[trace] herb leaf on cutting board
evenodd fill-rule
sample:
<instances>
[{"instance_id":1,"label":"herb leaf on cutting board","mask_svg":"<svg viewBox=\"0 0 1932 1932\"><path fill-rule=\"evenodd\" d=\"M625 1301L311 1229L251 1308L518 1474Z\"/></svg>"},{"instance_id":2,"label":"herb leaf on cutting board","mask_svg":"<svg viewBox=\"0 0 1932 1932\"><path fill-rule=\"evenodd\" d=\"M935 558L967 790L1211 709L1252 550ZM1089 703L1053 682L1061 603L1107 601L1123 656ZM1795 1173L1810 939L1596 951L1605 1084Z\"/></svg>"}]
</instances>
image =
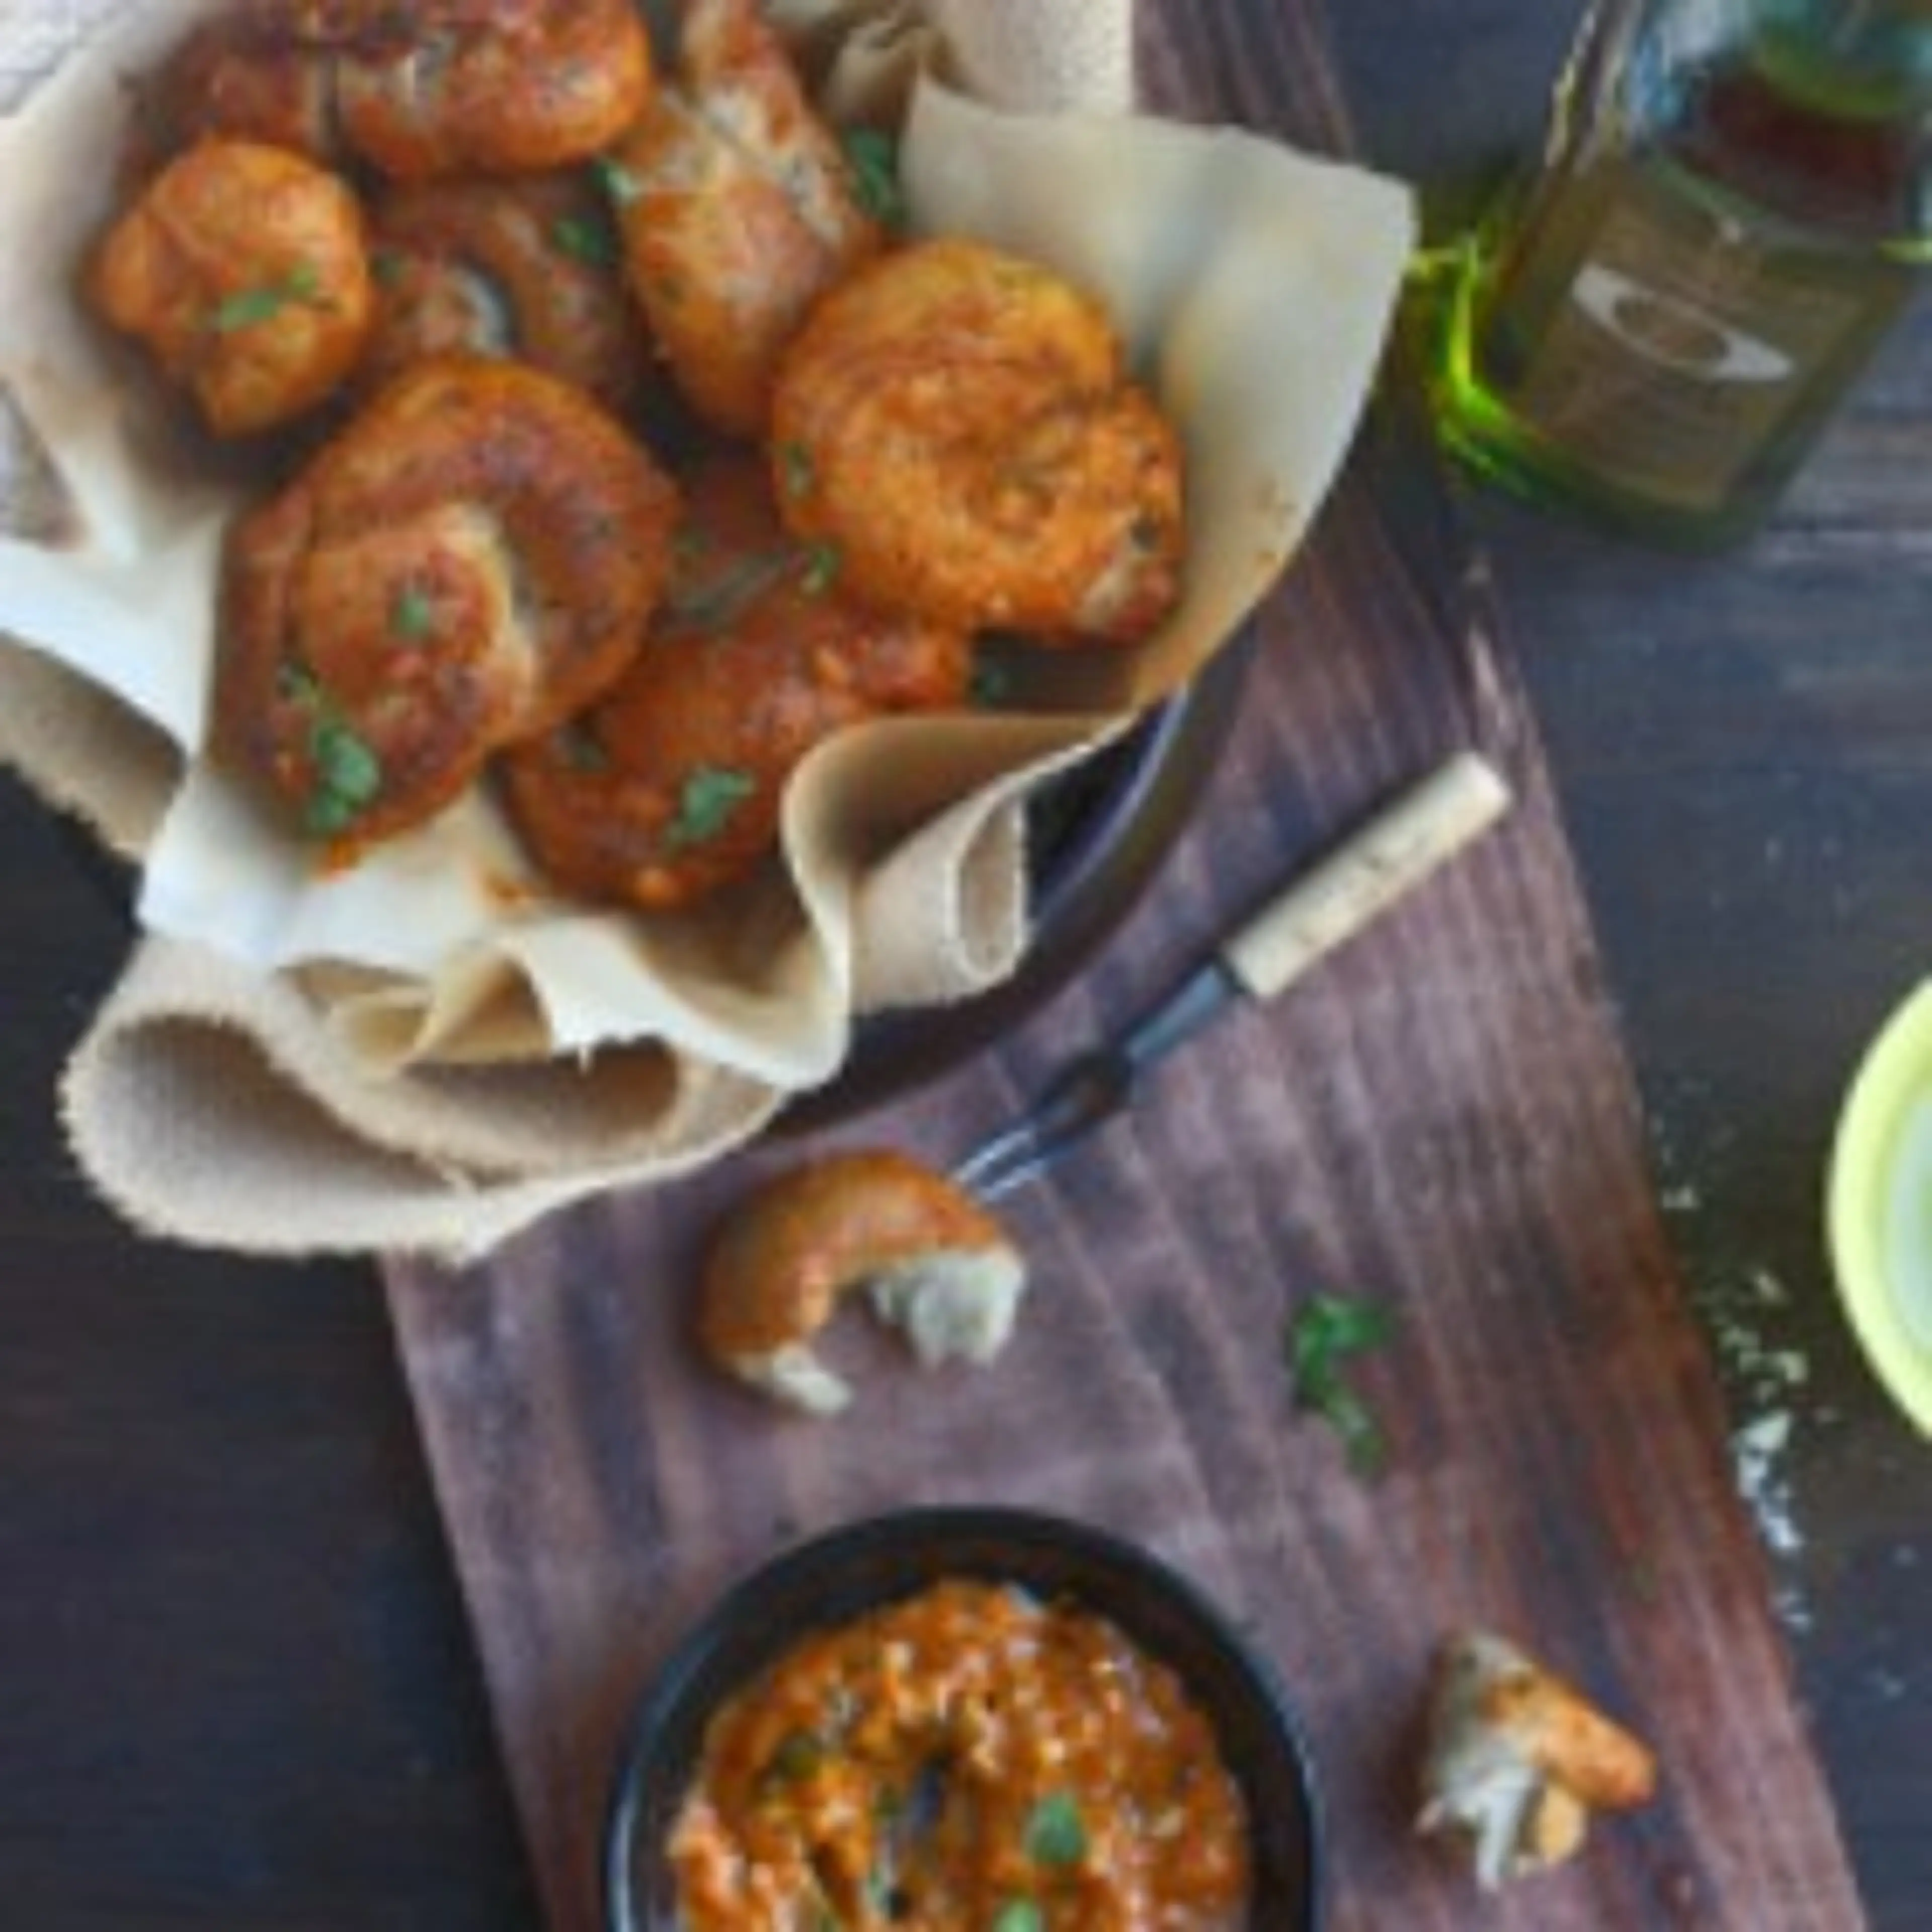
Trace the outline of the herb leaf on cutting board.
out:
<instances>
[{"instance_id":1,"label":"herb leaf on cutting board","mask_svg":"<svg viewBox=\"0 0 1932 1932\"><path fill-rule=\"evenodd\" d=\"M1324 1293L1312 1296L1297 1310L1288 1324L1284 1348L1296 1408L1321 1417L1339 1436L1350 1468L1358 1475L1370 1479L1381 1474L1387 1461L1387 1441L1379 1420L1365 1398L1346 1378L1349 1363L1388 1344L1396 1328L1394 1312L1384 1304L1360 1298Z\"/></svg>"}]
</instances>

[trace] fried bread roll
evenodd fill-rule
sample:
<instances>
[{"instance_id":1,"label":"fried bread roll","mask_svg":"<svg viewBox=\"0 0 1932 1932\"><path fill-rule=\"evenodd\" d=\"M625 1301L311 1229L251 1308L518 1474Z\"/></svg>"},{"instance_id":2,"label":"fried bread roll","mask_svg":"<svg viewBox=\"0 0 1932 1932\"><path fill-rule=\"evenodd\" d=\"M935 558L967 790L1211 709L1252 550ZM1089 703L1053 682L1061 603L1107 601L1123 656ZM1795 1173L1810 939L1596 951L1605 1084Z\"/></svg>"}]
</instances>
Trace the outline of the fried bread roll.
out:
<instances>
[{"instance_id":1,"label":"fried bread roll","mask_svg":"<svg viewBox=\"0 0 1932 1932\"><path fill-rule=\"evenodd\" d=\"M236 524L226 550L214 730L217 753L280 798L310 836L362 845L420 822L449 802L500 744L548 728L597 695L630 662L667 578L678 495L640 447L575 389L519 364L447 358L416 364L380 395L280 496Z\"/></svg>"},{"instance_id":2,"label":"fried bread roll","mask_svg":"<svg viewBox=\"0 0 1932 1932\"><path fill-rule=\"evenodd\" d=\"M638 116L651 89L650 44L639 14L627 0L425 0L414 6L367 0L315 5L304 0L251 0L190 34L148 92L143 146L164 153L210 132L290 146L333 164L356 156L395 178L412 180L460 173L531 172L586 159L606 148Z\"/></svg>"},{"instance_id":3,"label":"fried bread roll","mask_svg":"<svg viewBox=\"0 0 1932 1932\"><path fill-rule=\"evenodd\" d=\"M375 327L361 373L377 383L427 356L461 352L524 360L584 389L620 416L640 406L652 388L653 358L641 320L624 286L606 203L586 175L568 170L511 179L472 178L402 188L377 202L371 224L371 260L376 287Z\"/></svg>"},{"instance_id":4,"label":"fried bread roll","mask_svg":"<svg viewBox=\"0 0 1932 1932\"><path fill-rule=\"evenodd\" d=\"M1451 1835L1465 1846L1480 1883L1486 1888L1566 1861L1581 1848L1594 1813L1628 1810L1649 1801L1658 1784L1658 1765L1651 1749L1540 1661L1491 1631L1460 1631L1442 1648L1431 1690L1420 1830Z\"/></svg>"},{"instance_id":5,"label":"fried bread roll","mask_svg":"<svg viewBox=\"0 0 1932 1932\"><path fill-rule=\"evenodd\" d=\"M1184 539L1182 460L1177 436L1150 396L1127 380L1119 337L1100 304L1044 268L970 241L945 239L918 244L866 267L822 302L784 358L771 431L788 523L802 538L835 544L856 593L962 627L1015 629L1045 643L1136 640L1156 627L1177 599Z\"/></svg>"},{"instance_id":6,"label":"fried bread roll","mask_svg":"<svg viewBox=\"0 0 1932 1932\"><path fill-rule=\"evenodd\" d=\"M344 182L298 156L256 143L209 141L189 150L152 181L109 232L91 265L86 290L95 308L116 328L142 341L170 380L190 389L214 433L228 437L266 430L304 412L333 392L362 353L372 320L373 297L362 211Z\"/></svg>"},{"instance_id":7,"label":"fried bread roll","mask_svg":"<svg viewBox=\"0 0 1932 1932\"><path fill-rule=\"evenodd\" d=\"M156 74L145 78L138 88L135 149L130 158L135 172L146 174L197 140L212 137L252 140L298 152L327 167L341 168L352 159L337 119L335 100L336 53L326 44L303 38L292 23L293 8L269 6L256 0L206 22L193 31Z\"/></svg>"},{"instance_id":8,"label":"fried bread roll","mask_svg":"<svg viewBox=\"0 0 1932 1932\"><path fill-rule=\"evenodd\" d=\"M950 708L964 701L970 670L970 643L964 634L855 604L823 578L824 559L785 538L758 461L748 457L718 460L693 479L670 589L641 652L610 692L581 718L506 753L501 767L511 818L539 866L569 892L659 910L680 908L747 874L773 848L784 781L812 748L844 727L888 712Z\"/></svg>"},{"instance_id":9,"label":"fried bread roll","mask_svg":"<svg viewBox=\"0 0 1932 1932\"><path fill-rule=\"evenodd\" d=\"M815 301L880 246L880 230L860 207L842 149L811 108L783 46L760 17L754 0L687 0L679 83L658 88L637 125L615 152L614 174L630 280L680 386L698 414L727 434L755 436L766 426L778 358Z\"/></svg>"},{"instance_id":10,"label":"fried bread roll","mask_svg":"<svg viewBox=\"0 0 1932 1932\"><path fill-rule=\"evenodd\" d=\"M451 6L446 27L407 44L344 59L339 72L339 114L349 145L386 174L407 181L468 172L508 173L538 170L589 158L609 146L644 108L652 86L650 47L640 16L629 0L498 0L493 6Z\"/></svg>"},{"instance_id":11,"label":"fried bread roll","mask_svg":"<svg viewBox=\"0 0 1932 1932\"><path fill-rule=\"evenodd\" d=\"M823 1156L766 1184L721 1224L705 1259L698 1314L698 1338L708 1355L728 1372L780 1400L815 1415L835 1414L850 1404L850 1388L818 1357L812 1346L848 1295L864 1290L878 1319L902 1331L924 1367L958 1358L981 1365L994 1359L1008 1341L1028 1280L1023 1258L995 1219L944 1175L894 1150L870 1149Z\"/></svg>"}]
</instances>

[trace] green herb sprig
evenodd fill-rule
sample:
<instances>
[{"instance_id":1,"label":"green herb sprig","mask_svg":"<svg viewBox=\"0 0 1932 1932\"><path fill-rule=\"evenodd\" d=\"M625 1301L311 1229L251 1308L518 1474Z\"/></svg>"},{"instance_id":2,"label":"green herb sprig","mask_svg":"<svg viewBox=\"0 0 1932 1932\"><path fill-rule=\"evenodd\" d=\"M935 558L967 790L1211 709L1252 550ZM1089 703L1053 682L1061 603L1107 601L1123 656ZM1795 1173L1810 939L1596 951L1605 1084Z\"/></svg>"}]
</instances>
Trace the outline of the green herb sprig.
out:
<instances>
[{"instance_id":1,"label":"green herb sprig","mask_svg":"<svg viewBox=\"0 0 1932 1932\"><path fill-rule=\"evenodd\" d=\"M797 500L810 494L816 482L812 452L805 444L790 440L780 445L776 452L781 469L783 492L788 498Z\"/></svg>"},{"instance_id":2,"label":"green herb sprig","mask_svg":"<svg viewBox=\"0 0 1932 1932\"><path fill-rule=\"evenodd\" d=\"M419 642L428 638L435 627L436 610L434 602L428 591L418 584L405 584L398 592L389 612L389 626L393 634L405 641Z\"/></svg>"},{"instance_id":3,"label":"green herb sprig","mask_svg":"<svg viewBox=\"0 0 1932 1932\"><path fill-rule=\"evenodd\" d=\"M310 732L310 751L315 771L315 784L305 807L305 824L312 836L334 838L346 832L380 794L383 774L380 759L365 740L340 717L319 718Z\"/></svg>"},{"instance_id":4,"label":"green herb sprig","mask_svg":"<svg viewBox=\"0 0 1932 1932\"><path fill-rule=\"evenodd\" d=\"M310 836L328 840L343 835L380 796L385 778L378 753L344 717L311 667L298 661L284 663L277 674L279 695L308 715L308 752L314 779L304 807L304 826Z\"/></svg>"},{"instance_id":5,"label":"green herb sprig","mask_svg":"<svg viewBox=\"0 0 1932 1932\"><path fill-rule=\"evenodd\" d=\"M802 1729L789 1732L779 1741L766 1768L766 1777L775 1782L790 1784L801 1782L812 1778L827 1762L830 1754L825 1741L814 1732Z\"/></svg>"},{"instance_id":6,"label":"green herb sprig","mask_svg":"<svg viewBox=\"0 0 1932 1932\"><path fill-rule=\"evenodd\" d=\"M718 836L757 790L756 780L744 772L723 767L699 766L687 775L682 788L676 813L662 836L664 848L674 853L704 843Z\"/></svg>"},{"instance_id":7,"label":"green herb sprig","mask_svg":"<svg viewBox=\"0 0 1932 1932\"><path fill-rule=\"evenodd\" d=\"M856 198L863 212L895 236L904 232L910 217L899 164L898 145L892 136L880 130L862 128L846 130L842 139Z\"/></svg>"},{"instance_id":8,"label":"green herb sprig","mask_svg":"<svg viewBox=\"0 0 1932 1932\"><path fill-rule=\"evenodd\" d=\"M1009 706L1014 696L1017 682L1012 665L983 656L976 658L971 670L968 688L969 700L976 710L998 710Z\"/></svg>"},{"instance_id":9,"label":"green herb sprig","mask_svg":"<svg viewBox=\"0 0 1932 1932\"><path fill-rule=\"evenodd\" d=\"M800 586L806 596L817 598L827 595L837 584L844 564L842 554L836 544L820 540L808 545Z\"/></svg>"},{"instance_id":10,"label":"green herb sprig","mask_svg":"<svg viewBox=\"0 0 1932 1932\"><path fill-rule=\"evenodd\" d=\"M1351 1469L1366 1479L1379 1475L1387 1463L1387 1442L1381 1425L1364 1396L1345 1378L1347 1364L1388 1343L1395 1328L1394 1314L1385 1305L1358 1298L1321 1293L1312 1297L1297 1311L1288 1326L1285 1348L1296 1406L1318 1416L1336 1432Z\"/></svg>"},{"instance_id":11,"label":"green herb sprig","mask_svg":"<svg viewBox=\"0 0 1932 1932\"><path fill-rule=\"evenodd\" d=\"M218 333L231 333L273 320L290 306L303 304L320 306L320 278L314 265L305 262L297 262L279 280L236 290L220 299L208 316L208 326Z\"/></svg>"},{"instance_id":12,"label":"green herb sprig","mask_svg":"<svg viewBox=\"0 0 1932 1932\"><path fill-rule=\"evenodd\" d=\"M1024 1827L1024 1844L1028 1856L1036 1864L1048 1869L1065 1870L1079 1865L1087 1856L1088 1840L1084 1821L1076 1796L1064 1790L1047 1793L1031 1808Z\"/></svg>"},{"instance_id":13,"label":"green herb sprig","mask_svg":"<svg viewBox=\"0 0 1932 1932\"><path fill-rule=\"evenodd\" d=\"M614 204L621 208L640 199L644 190L638 178L620 161L612 157L598 157L591 165L601 187Z\"/></svg>"},{"instance_id":14,"label":"green herb sprig","mask_svg":"<svg viewBox=\"0 0 1932 1932\"><path fill-rule=\"evenodd\" d=\"M606 222L588 217L566 216L558 218L551 226L549 238L559 253L593 268L614 268L619 258L616 238Z\"/></svg>"},{"instance_id":15,"label":"green herb sprig","mask_svg":"<svg viewBox=\"0 0 1932 1932\"><path fill-rule=\"evenodd\" d=\"M710 633L722 631L739 620L794 568L796 553L788 547L764 553L718 558L717 566L698 582L681 580L666 601L664 615L676 629ZM706 540L702 533L692 530L677 540L687 554L680 560L694 566L706 561Z\"/></svg>"},{"instance_id":16,"label":"green herb sprig","mask_svg":"<svg viewBox=\"0 0 1932 1932\"><path fill-rule=\"evenodd\" d=\"M566 767L573 772L589 776L603 776L612 769L611 757L586 720L580 718L568 720L558 728L552 741Z\"/></svg>"}]
</instances>

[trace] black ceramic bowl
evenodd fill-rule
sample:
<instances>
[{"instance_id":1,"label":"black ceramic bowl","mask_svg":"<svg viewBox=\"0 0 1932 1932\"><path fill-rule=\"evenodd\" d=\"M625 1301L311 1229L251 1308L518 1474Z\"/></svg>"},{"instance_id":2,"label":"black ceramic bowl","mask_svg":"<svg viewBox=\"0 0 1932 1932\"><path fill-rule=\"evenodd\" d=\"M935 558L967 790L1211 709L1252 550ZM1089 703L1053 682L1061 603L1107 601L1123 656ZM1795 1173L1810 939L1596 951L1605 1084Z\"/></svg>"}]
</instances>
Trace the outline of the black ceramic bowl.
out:
<instances>
[{"instance_id":1,"label":"black ceramic bowl","mask_svg":"<svg viewBox=\"0 0 1932 1932\"><path fill-rule=\"evenodd\" d=\"M828 1086L800 1097L781 1118L786 1130L818 1128L887 1102L948 1071L1004 1034L1048 1000L1096 953L1136 904L1190 817L1228 735L1253 656L1254 634L1248 631L1216 654L1190 682L1154 709L1116 744L1045 784L1028 802L1030 944L1017 970L988 992L950 1006L868 1017L859 1025L847 1062Z\"/></svg>"},{"instance_id":2,"label":"black ceramic bowl","mask_svg":"<svg viewBox=\"0 0 1932 1932\"><path fill-rule=\"evenodd\" d=\"M781 1556L730 1592L669 1659L643 1699L617 1768L606 1828L604 1883L609 1932L671 1932L676 1924L670 1875L663 1852L675 1815L692 1782L708 1721L724 1701L777 1662L806 1630L840 1624L947 1578L1001 1580L1106 1617L1147 1653L1174 1670L1215 1727L1225 1760L1240 1784L1248 1812L1255 1886L1248 1932L1313 1932L1319 1922L1319 1819L1312 1768L1295 1716L1271 1673L1194 1586L1148 1552L1078 1522L1016 1510L970 1508L910 1510L870 1520L812 1540Z\"/></svg>"}]
</instances>

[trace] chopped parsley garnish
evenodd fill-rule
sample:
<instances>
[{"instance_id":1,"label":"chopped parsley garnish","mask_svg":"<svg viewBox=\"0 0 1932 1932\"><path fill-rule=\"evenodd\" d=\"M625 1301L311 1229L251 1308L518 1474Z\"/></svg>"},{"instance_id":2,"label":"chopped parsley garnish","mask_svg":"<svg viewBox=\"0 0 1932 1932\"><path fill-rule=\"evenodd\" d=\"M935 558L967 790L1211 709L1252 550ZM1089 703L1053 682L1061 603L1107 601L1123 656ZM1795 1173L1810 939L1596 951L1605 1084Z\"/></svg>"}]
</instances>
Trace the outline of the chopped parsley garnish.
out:
<instances>
[{"instance_id":1,"label":"chopped parsley garnish","mask_svg":"<svg viewBox=\"0 0 1932 1932\"><path fill-rule=\"evenodd\" d=\"M968 697L975 707L984 710L998 710L1010 700L1014 693L1015 680L1012 666L997 660L982 657L975 660L970 677Z\"/></svg>"},{"instance_id":2,"label":"chopped parsley garnish","mask_svg":"<svg viewBox=\"0 0 1932 1932\"><path fill-rule=\"evenodd\" d=\"M1088 1848L1086 1828L1077 1800L1071 1792L1060 1790L1045 1795L1032 1808L1025 1825L1024 1844L1027 1854L1036 1864L1053 1870L1076 1867L1084 1859Z\"/></svg>"},{"instance_id":3,"label":"chopped parsley garnish","mask_svg":"<svg viewBox=\"0 0 1932 1932\"><path fill-rule=\"evenodd\" d=\"M373 251L370 258L370 268L372 278L378 285L386 288L394 286L403 277L407 265L404 256L394 248L380 248Z\"/></svg>"},{"instance_id":4,"label":"chopped parsley garnish","mask_svg":"<svg viewBox=\"0 0 1932 1932\"><path fill-rule=\"evenodd\" d=\"M814 470L811 452L803 444L789 441L780 446L778 452L784 493L788 498L796 499L808 494L814 485Z\"/></svg>"},{"instance_id":5,"label":"chopped parsley garnish","mask_svg":"<svg viewBox=\"0 0 1932 1932\"><path fill-rule=\"evenodd\" d=\"M370 746L348 724L338 718L325 718L316 721L310 737L310 750L315 770L315 784L307 803L304 822L313 835L333 838L345 831L379 795L383 778L380 761Z\"/></svg>"},{"instance_id":6,"label":"chopped parsley garnish","mask_svg":"<svg viewBox=\"0 0 1932 1932\"><path fill-rule=\"evenodd\" d=\"M836 544L827 542L817 542L808 546L800 586L807 596L818 597L827 594L836 583L842 566L842 554Z\"/></svg>"},{"instance_id":7,"label":"chopped parsley garnish","mask_svg":"<svg viewBox=\"0 0 1932 1932\"><path fill-rule=\"evenodd\" d=\"M209 316L209 326L218 332L232 332L271 320L292 304L317 302L320 291L320 277L312 264L299 261L279 280L238 290L220 298Z\"/></svg>"},{"instance_id":8,"label":"chopped parsley garnish","mask_svg":"<svg viewBox=\"0 0 1932 1932\"><path fill-rule=\"evenodd\" d=\"M863 212L886 230L896 233L904 230L908 214L900 171L898 144L892 136L880 130L860 128L845 131L842 141L857 200Z\"/></svg>"},{"instance_id":9,"label":"chopped parsley garnish","mask_svg":"<svg viewBox=\"0 0 1932 1932\"><path fill-rule=\"evenodd\" d=\"M622 208L640 199L644 190L639 182L620 162L610 157L600 157L592 164L599 182L614 202Z\"/></svg>"},{"instance_id":10,"label":"chopped parsley garnish","mask_svg":"<svg viewBox=\"0 0 1932 1932\"><path fill-rule=\"evenodd\" d=\"M398 592L390 610L390 628L395 636L409 641L418 641L428 636L434 626L435 612L434 602L428 592L418 584L405 584Z\"/></svg>"},{"instance_id":11,"label":"chopped parsley garnish","mask_svg":"<svg viewBox=\"0 0 1932 1932\"><path fill-rule=\"evenodd\" d=\"M1364 1398L1344 1378L1346 1363L1386 1343L1394 1330L1392 1311L1377 1303L1340 1295L1318 1294L1298 1310L1288 1328L1286 1353L1293 1395L1298 1407L1318 1415L1337 1432L1351 1468L1359 1475L1371 1478L1382 1472L1388 1449L1382 1428Z\"/></svg>"},{"instance_id":12,"label":"chopped parsley garnish","mask_svg":"<svg viewBox=\"0 0 1932 1932\"><path fill-rule=\"evenodd\" d=\"M320 682L311 667L298 659L285 659L277 667L276 680L278 695L290 703L311 706L319 702L322 695Z\"/></svg>"},{"instance_id":13,"label":"chopped parsley garnish","mask_svg":"<svg viewBox=\"0 0 1932 1932\"><path fill-rule=\"evenodd\" d=\"M341 716L312 667L299 660L284 661L276 673L279 695L308 714L308 757L313 770L313 783L304 807L304 826L311 836L328 839L341 836L380 796L384 776L380 757L366 740Z\"/></svg>"},{"instance_id":14,"label":"chopped parsley garnish","mask_svg":"<svg viewBox=\"0 0 1932 1932\"><path fill-rule=\"evenodd\" d=\"M700 766L686 776L682 789L677 812L663 835L664 844L674 852L706 842L722 832L735 814L757 791L756 781L744 772L720 767Z\"/></svg>"},{"instance_id":15,"label":"chopped parsley garnish","mask_svg":"<svg viewBox=\"0 0 1932 1932\"><path fill-rule=\"evenodd\" d=\"M1040 1906L1030 1898L1010 1898L1001 1904L992 1921L992 1932L1044 1932L1045 1916Z\"/></svg>"},{"instance_id":16,"label":"chopped parsley garnish","mask_svg":"<svg viewBox=\"0 0 1932 1932\"><path fill-rule=\"evenodd\" d=\"M665 616L677 628L706 632L720 632L734 623L785 578L794 563L792 554L786 549L750 555L718 558L718 566L699 582L682 582L666 602ZM695 532L691 533L693 574L704 539Z\"/></svg>"},{"instance_id":17,"label":"chopped parsley garnish","mask_svg":"<svg viewBox=\"0 0 1932 1932\"><path fill-rule=\"evenodd\" d=\"M562 217L551 225L550 239L560 253L592 267L608 268L614 266L618 258L616 238L605 223L586 217Z\"/></svg>"},{"instance_id":18,"label":"chopped parsley garnish","mask_svg":"<svg viewBox=\"0 0 1932 1932\"><path fill-rule=\"evenodd\" d=\"M585 722L579 719L566 722L556 732L555 742L566 764L574 772L587 775L601 774L610 770L611 761L608 752Z\"/></svg>"},{"instance_id":19,"label":"chopped parsley garnish","mask_svg":"<svg viewBox=\"0 0 1932 1932\"><path fill-rule=\"evenodd\" d=\"M824 1742L812 1731L802 1730L789 1732L778 1743L766 1767L765 1776L772 1780L788 1783L802 1781L815 1774L826 1761L827 1750Z\"/></svg>"}]
</instances>

